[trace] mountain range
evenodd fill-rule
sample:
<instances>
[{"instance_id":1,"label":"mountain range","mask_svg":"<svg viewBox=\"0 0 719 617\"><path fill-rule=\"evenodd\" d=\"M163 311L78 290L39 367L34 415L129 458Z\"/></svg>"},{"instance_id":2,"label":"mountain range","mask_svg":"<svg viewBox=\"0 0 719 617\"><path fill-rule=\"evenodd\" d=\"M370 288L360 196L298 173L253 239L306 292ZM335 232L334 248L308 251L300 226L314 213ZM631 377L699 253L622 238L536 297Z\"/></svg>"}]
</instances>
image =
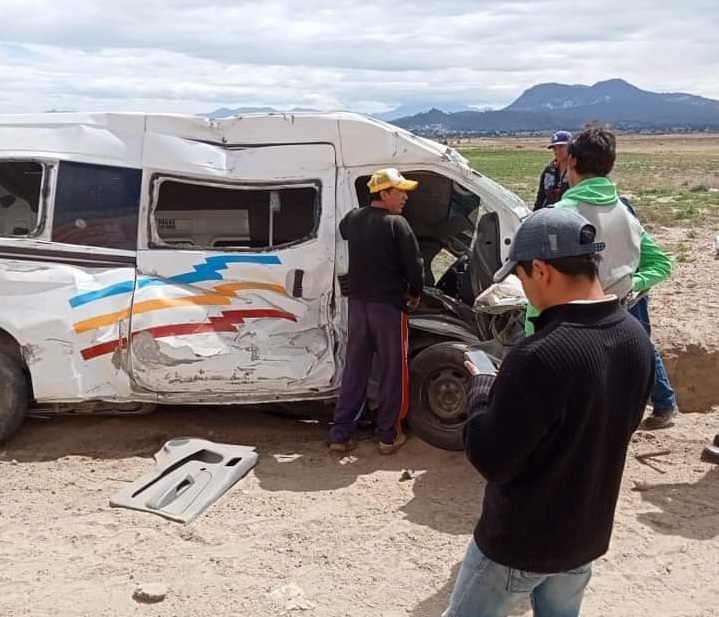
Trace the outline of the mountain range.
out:
<instances>
[{"instance_id":1,"label":"mountain range","mask_svg":"<svg viewBox=\"0 0 719 617\"><path fill-rule=\"evenodd\" d=\"M434 108L440 108L447 113L454 113L462 111L476 111L476 109L461 103L444 100L430 100L424 102L404 104L388 111L372 114L377 118L388 122L422 113ZM223 107L203 115L210 118L220 118L251 113L279 113L283 111L270 107L262 106L260 107L243 107L231 108ZM310 112L319 110L308 108L295 107L284 112L288 113L305 111Z\"/></svg>"},{"instance_id":2,"label":"mountain range","mask_svg":"<svg viewBox=\"0 0 719 617\"><path fill-rule=\"evenodd\" d=\"M450 113L437 109L395 120L394 124L421 134L487 134L554 130L558 128L577 129L590 122L606 123L618 129L630 131L677 130L719 130L719 101L683 93L660 93L643 90L621 79L612 79L589 86L551 83L537 85L525 91L511 104L501 110Z\"/></svg>"},{"instance_id":3,"label":"mountain range","mask_svg":"<svg viewBox=\"0 0 719 617\"><path fill-rule=\"evenodd\" d=\"M590 86L553 83L540 84L527 89L511 104L501 109L480 111L462 102L445 100L403 105L390 111L376 114L376 117L421 135L444 136L543 132L563 128L574 131L589 122L606 123L621 131L690 131L702 130L719 131L719 101L685 93L661 93L643 90L621 79L609 79ZM215 118L254 112L271 112L276 110L269 107L240 107L235 109L221 108L206 115ZM315 111L308 109L296 108L289 111Z\"/></svg>"}]
</instances>

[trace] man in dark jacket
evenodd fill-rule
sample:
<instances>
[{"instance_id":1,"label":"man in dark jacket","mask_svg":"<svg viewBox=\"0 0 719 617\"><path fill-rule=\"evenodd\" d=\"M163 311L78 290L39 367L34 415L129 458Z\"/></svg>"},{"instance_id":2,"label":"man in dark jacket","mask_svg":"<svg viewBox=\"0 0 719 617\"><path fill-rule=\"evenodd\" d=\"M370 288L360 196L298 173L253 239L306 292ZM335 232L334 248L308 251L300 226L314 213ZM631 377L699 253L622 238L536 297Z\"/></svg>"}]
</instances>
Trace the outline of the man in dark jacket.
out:
<instances>
[{"instance_id":1,"label":"man in dark jacket","mask_svg":"<svg viewBox=\"0 0 719 617\"><path fill-rule=\"evenodd\" d=\"M334 414L334 422L330 434L330 450L341 453L350 452L355 446L352 436L363 414L373 355L376 351L382 369L378 403L377 430L380 454L391 454L405 443L406 437L402 429L402 422L409 410L408 327L407 309L418 306L424 282L424 266L417 240L408 222L401 214L410 192L416 189L418 183L404 178L396 168L386 168L374 173L367 184L373 200L369 207L358 208L348 213L339 224L341 236L349 242L349 312L347 352L340 396Z\"/></svg>"},{"instance_id":2,"label":"man in dark jacket","mask_svg":"<svg viewBox=\"0 0 719 617\"><path fill-rule=\"evenodd\" d=\"M528 300L539 309L535 334L519 342L506 356L497 374L481 374L472 363L467 367L473 375L469 394L470 416L465 429L466 456L487 481L482 512L459 573L446 617L504 617L529 595L537 617L578 615L585 588L590 578L592 563L608 550L627 450L654 383L654 356L652 344L638 321L622 309L616 296L606 296L597 275L597 255L606 245L595 241L596 229L581 214L569 209L547 208L531 214L517 230L508 261L494 277L499 282L513 272L519 277Z\"/></svg>"},{"instance_id":3,"label":"man in dark jacket","mask_svg":"<svg viewBox=\"0 0 719 617\"><path fill-rule=\"evenodd\" d=\"M543 171L540 177L539 186L533 210L538 210L558 202L569 187L568 172L568 145L572 139L572 134L567 131L557 131L552 136L548 148L554 153L554 158Z\"/></svg>"}]
</instances>

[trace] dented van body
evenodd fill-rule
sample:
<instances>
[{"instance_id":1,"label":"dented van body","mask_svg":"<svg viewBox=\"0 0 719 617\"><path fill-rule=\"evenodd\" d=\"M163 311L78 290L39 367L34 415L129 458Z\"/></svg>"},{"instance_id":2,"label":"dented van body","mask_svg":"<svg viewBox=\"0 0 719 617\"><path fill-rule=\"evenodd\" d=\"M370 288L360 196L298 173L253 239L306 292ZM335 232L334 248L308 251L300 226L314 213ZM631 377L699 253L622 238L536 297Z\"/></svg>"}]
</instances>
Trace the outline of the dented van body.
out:
<instances>
[{"instance_id":1,"label":"dented van body","mask_svg":"<svg viewBox=\"0 0 719 617\"><path fill-rule=\"evenodd\" d=\"M366 204L366 178L378 167L393 166L421 183L405 210L427 261L427 295L422 307L412 315L413 327L429 343L477 339L476 327L461 316L462 306L488 284L492 272L506 257L513 232L528 211L517 197L475 171L455 151L376 120L353 114L259 114L216 120L189 116L112 113L0 116L0 357L0 377L7 382L25 374L27 392L0 403L0 437L7 438L20 420L9 406L36 406L49 411L83 403L87 409L138 409L148 403L237 404L333 398L342 374L346 333L346 299L342 294L342 275L347 269L347 246L338 234L338 222L351 209ZM440 253L465 265L436 281L430 267Z\"/></svg>"}]
</instances>

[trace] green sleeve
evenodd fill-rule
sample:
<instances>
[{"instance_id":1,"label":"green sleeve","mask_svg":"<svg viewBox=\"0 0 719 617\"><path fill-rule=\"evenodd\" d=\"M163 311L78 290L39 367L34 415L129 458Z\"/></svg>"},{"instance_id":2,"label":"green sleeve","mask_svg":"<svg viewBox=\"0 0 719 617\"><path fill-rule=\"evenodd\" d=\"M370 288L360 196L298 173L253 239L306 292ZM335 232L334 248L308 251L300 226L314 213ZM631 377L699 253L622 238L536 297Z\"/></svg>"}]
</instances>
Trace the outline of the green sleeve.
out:
<instances>
[{"instance_id":1,"label":"green sleeve","mask_svg":"<svg viewBox=\"0 0 719 617\"><path fill-rule=\"evenodd\" d=\"M534 334L534 325L530 318L538 316L541 313L534 307L528 303L526 309L525 325L524 329L527 336L530 336Z\"/></svg>"},{"instance_id":2,"label":"green sleeve","mask_svg":"<svg viewBox=\"0 0 719 617\"><path fill-rule=\"evenodd\" d=\"M670 277L672 270L672 264L671 260L668 256L653 240L646 230L642 229L640 249L640 261L637 270L632 277L633 291L640 292L647 290Z\"/></svg>"}]
</instances>

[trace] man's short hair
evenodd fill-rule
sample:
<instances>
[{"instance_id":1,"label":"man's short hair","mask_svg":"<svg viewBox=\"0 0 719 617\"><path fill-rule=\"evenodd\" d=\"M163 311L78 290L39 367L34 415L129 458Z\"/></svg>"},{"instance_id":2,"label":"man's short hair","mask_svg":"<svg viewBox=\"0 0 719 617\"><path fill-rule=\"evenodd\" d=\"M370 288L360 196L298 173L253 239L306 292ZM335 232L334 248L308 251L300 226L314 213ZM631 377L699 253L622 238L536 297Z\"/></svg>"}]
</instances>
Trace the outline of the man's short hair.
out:
<instances>
[{"instance_id":1,"label":"man's short hair","mask_svg":"<svg viewBox=\"0 0 719 617\"><path fill-rule=\"evenodd\" d=\"M612 132L602 127L590 127L579 133L570 143L568 149L568 154L576 160L575 169L578 174L584 176L607 176L612 171L616 157L616 138Z\"/></svg>"},{"instance_id":2,"label":"man's short hair","mask_svg":"<svg viewBox=\"0 0 719 617\"><path fill-rule=\"evenodd\" d=\"M591 253L591 254L553 259L545 262L546 263L561 273L571 278L585 278L593 281L597 279L598 275L598 267L602 257L597 253ZM521 267L528 276L531 276L533 269L533 261L522 261L517 264L517 267Z\"/></svg>"}]
</instances>

